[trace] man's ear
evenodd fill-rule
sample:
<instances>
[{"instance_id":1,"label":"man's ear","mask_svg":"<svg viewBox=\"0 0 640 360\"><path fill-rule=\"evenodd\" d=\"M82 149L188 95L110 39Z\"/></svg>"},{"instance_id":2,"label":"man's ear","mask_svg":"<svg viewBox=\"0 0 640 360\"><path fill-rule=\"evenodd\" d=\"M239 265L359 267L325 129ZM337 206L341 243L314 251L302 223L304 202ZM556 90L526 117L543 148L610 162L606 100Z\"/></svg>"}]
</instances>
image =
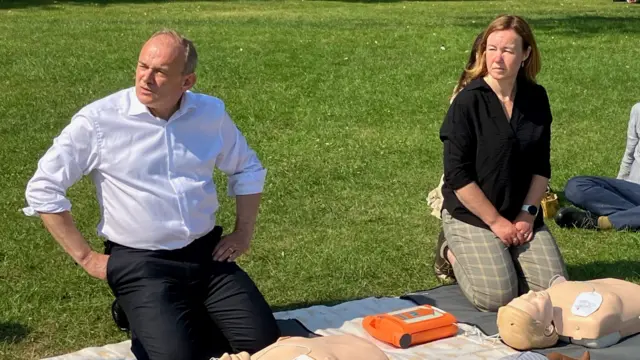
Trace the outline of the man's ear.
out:
<instances>
[{"instance_id":1,"label":"man's ear","mask_svg":"<svg viewBox=\"0 0 640 360\"><path fill-rule=\"evenodd\" d=\"M195 85L197 78L194 72L184 77L183 84L183 90L185 91L189 90Z\"/></svg>"}]
</instances>

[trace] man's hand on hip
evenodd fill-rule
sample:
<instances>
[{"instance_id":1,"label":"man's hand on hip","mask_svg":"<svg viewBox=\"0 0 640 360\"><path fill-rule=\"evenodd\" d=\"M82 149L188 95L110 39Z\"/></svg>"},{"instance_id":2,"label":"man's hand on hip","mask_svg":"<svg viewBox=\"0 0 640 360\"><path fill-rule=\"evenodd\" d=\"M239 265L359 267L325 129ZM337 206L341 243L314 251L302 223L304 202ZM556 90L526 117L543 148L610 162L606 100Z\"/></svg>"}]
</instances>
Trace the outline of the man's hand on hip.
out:
<instances>
[{"instance_id":1,"label":"man's hand on hip","mask_svg":"<svg viewBox=\"0 0 640 360\"><path fill-rule=\"evenodd\" d=\"M82 261L81 265L88 274L98 279L102 280L106 280L106 274L107 262L109 258L109 255L100 254L92 250L87 257Z\"/></svg>"},{"instance_id":2,"label":"man's hand on hip","mask_svg":"<svg viewBox=\"0 0 640 360\"><path fill-rule=\"evenodd\" d=\"M225 261L232 262L249 249L252 235L250 232L245 232L235 231L231 233L222 237L222 238L213 251L213 259L216 261Z\"/></svg>"}]
</instances>

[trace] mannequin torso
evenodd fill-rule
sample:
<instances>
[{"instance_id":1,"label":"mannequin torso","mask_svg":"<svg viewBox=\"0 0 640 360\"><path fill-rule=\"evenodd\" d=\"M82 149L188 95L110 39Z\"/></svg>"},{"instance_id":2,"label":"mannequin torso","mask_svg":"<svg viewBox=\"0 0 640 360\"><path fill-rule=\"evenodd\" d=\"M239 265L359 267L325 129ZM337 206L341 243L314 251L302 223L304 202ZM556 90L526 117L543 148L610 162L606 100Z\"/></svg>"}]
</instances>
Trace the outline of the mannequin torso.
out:
<instances>
[{"instance_id":1,"label":"mannequin torso","mask_svg":"<svg viewBox=\"0 0 640 360\"><path fill-rule=\"evenodd\" d=\"M508 345L519 350L552 347L560 340L594 348L602 348L616 344L621 338L640 333L640 285L626 281L612 278L584 281L568 281L559 276L547 290L524 294L499 309L497 322L501 338Z\"/></svg>"},{"instance_id":2,"label":"mannequin torso","mask_svg":"<svg viewBox=\"0 0 640 360\"><path fill-rule=\"evenodd\" d=\"M250 356L246 353L231 355L225 354L220 360L388 360L388 357L376 346L372 343L364 339L351 335L335 335L329 336L309 338L299 337L287 337L279 339L277 342L258 352Z\"/></svg>"},{"instance_id":3,"label":"mannequin torso","mask_svg":"<svg viewBox=\"0 0 640 360\"><path fill-rule=\"evenodd\" d=\"M571 338L575 340L590 339L598 339L614 333L619 333L622 338L640 332L640 285L617 279L608 278L581 282L573 281L566 281L555 284L547 290L553 305L553 319L556 330L560 336ZM586 317L574 314L571 309L580 293L589 293L594 291L602 296L602 302L597 310Z\"/></svg>"}]
</instances>

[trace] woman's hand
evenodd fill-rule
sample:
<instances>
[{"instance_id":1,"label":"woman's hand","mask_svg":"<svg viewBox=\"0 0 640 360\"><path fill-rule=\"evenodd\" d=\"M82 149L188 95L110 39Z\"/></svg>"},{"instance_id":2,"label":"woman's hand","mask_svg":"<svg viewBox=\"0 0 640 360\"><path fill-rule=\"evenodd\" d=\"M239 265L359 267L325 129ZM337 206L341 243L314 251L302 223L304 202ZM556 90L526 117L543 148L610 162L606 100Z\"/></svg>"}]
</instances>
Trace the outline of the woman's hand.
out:
<instances>
[{"instance_id":1,"label":"woman's hand","mask_svg":"<svg viewBox=\"0 0 640 360\"><path fill-rule=\"evenodd\" d=\"M508 247L514 244L514 241L518 243L518 231L515 225L508 220L501 216L494 223L490 225L491 231Z\"/></svg>"},{"instance_id":2,"label":"woman's hand","mask_svg":"<svg viewBox=\"0 0 640 360\"><path fill-rule=\"evenodd\" d=\"M513 223L517 231L517 243L514 243L515 246L522 245L532 240L534 231L533 230L533 225L535 218L531 215L529 213L521 212L517 217Z\"/></svg>"}]
</instances>

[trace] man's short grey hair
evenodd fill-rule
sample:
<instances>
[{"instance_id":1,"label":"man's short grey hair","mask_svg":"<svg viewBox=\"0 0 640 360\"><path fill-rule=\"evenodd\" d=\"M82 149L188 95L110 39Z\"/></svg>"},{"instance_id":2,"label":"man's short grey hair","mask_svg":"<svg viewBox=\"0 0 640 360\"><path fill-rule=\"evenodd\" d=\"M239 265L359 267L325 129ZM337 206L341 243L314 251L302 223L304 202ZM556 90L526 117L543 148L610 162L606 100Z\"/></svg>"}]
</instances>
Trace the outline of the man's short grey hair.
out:
<instances>
[{"instance_id":1,"label":"man's short grey hair","mask_svg":"<svg viewBox=\"0 0 640 360\"><path fill-rule=\"evenodd\" d=\"M184 48L185 54L185 63L183 71L183 75L194 73L197 65L198 57L197 52L195 46L192 41L186 38L174 30L168 29L163 29L153 34L150 39L152 39L158 36L168 36L170 37Z\"/></svg>"}]
</instances>

